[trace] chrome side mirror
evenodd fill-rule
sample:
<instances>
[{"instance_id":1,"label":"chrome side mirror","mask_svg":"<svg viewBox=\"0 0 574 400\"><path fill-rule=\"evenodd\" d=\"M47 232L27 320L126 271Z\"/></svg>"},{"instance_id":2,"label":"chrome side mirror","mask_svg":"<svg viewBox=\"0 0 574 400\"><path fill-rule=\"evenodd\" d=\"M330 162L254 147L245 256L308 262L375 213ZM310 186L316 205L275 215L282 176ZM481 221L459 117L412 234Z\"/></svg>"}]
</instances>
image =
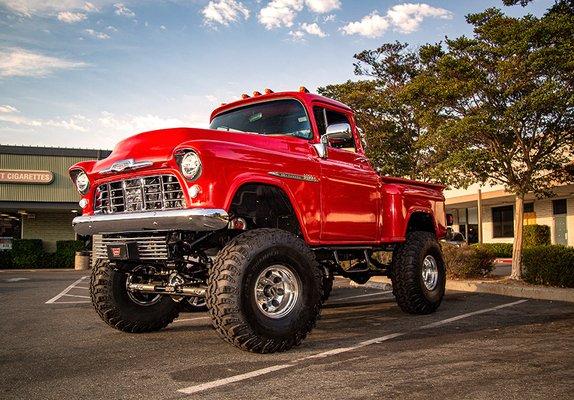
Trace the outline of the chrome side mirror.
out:
<instances>
[{"instance_id":1,"label":"chrome side mirror","mask_svg":"<svg viewBox=\"0 0 574 400\"><path fill-rule=\"evenodd\" d=\"M347 123L339 123L333 124L328 126L326 130L326 134L322 136L322 142L324 137L327 141L331 138L345 137L346 138L352 137L351 126Z\"/></svg>"},{"instance_id":2,"label":"chrome side mirror","mask_svg":"<svg viewBox=\"0 0 574 400\"><path fill-rule=\"evenodd\" d=\"M319 157L325 159L328 157L328 147L326 143L321 142L321 143L312 144Z\"/></svg>"}]
</instances>

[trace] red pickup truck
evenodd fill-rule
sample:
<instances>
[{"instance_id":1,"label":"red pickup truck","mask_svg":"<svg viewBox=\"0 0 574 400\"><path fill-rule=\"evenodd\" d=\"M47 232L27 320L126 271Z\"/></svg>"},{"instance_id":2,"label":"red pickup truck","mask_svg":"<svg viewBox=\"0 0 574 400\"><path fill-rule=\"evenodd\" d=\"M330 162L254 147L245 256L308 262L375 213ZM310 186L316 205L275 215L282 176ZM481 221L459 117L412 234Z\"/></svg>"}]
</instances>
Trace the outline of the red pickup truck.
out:
<instances>
[{"instance_id":1,"label":"red pickup truck","mask_svg":"<svg viewBox=\"0 0 574 400\"><path fill-rule=\"evenodd\" d=\"M93 235L93 270L90 284L92 303L103 320L116 329L129 332L148 332L162 329L174 320L182 308L199 309L206 305L217 332L230 343L245 350L264 353L288 350L301 342L314 327L337 274L363 284L373 275L389 275L399 307L408 313L425 314L437 310L445 291L445 268L438 240L446 234L443 186L377 175L366 156L352 110L342 103L302 90L278 93L268 90L219 107L212 114L209 129L178 128L145 132L121 141L106 160L80 162L70 168L70 175L80 194L83 214L72 221L78 235Z\"/></svg>"}]
</instances>

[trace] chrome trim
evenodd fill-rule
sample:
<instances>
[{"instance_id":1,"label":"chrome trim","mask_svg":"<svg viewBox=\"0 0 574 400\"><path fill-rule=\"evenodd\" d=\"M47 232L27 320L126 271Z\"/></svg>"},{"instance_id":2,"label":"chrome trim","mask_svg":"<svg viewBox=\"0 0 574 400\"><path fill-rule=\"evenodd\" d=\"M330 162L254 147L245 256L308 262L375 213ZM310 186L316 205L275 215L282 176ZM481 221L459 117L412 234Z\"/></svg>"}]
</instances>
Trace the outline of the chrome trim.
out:
<instances>
[{"instance_id":1,"label":"chrome trim","mask_svg":"<svg viewBox=\"0 0 574 400\"><path fill-rule=\"evenodd\" d=\"M135 212L176 209L181 209L185 208L185 198L183 188L176 176L172 174L163 174L161 175L149 175L105 183L101 184L97 186L94 200L94 212L108 214L114 213Z\"/></svg>"},{"instance_id":2,"label":"chrome trim","mask_svg":"<svg viewBox=\"0 0 574 400\"><path fill-rule=\"evenodd\" d=\"M144 168L153 165L153 161L145 161L137 162L133 159L127 159L114 162L109 168L99 171L102 174L112 173L117 172L121 172L130 169L130 170Z\"/></svg>"},{"instance_id":3,"label":"chrome trim","mask_svg":"<svg viewBox=\"0 0 574 400\"><path fill-rule=\"evenodd\" d=\"M168 210L141 212L106 214L79 216L73 219L72 225L76 233L80 235L91 235L101 233L119 233L153 231L171 231L175 230L198 231L210 231L222 229L226 227L229 221L228 215L226 211L221 209L206 209L197 208L193 209Z\"/></svg>"},{"instance_id":4,"label":"chrome trim","mask_svg":"<svg viewBox=\"0 0 574 400\"><path fill-rule=\"evenodd\" d=\"M323 143L316 143L312 145L320 158L324 159L328 158L328 148L327 144Z\"/></svg>"},{"instance_id":5,"label":"chrome trim","mask_svg":"<svg viewBox=\"0 0 574 400\"><path fill-rule=\"evenodd\" d=\"M279 177L283 178L299 180L310 182L319 182L319 178L313 175L307 174L302 175L290 173L272 171L268 173L270 175Z\"/></svg>"}]
</instances>

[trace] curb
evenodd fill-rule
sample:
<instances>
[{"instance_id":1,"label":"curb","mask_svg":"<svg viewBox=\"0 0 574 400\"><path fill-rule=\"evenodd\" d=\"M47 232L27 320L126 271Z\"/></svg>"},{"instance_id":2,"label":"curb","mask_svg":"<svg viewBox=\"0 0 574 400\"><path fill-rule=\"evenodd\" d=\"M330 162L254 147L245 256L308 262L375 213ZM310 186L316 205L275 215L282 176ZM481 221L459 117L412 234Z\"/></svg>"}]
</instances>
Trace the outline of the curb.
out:
<instances>
[{"instance_id":1,"label":"curb","mask_svg":"<svg viewBox=\"0 0 574 400\"><path fill-rule=\"evenodd\" d=\"M451 280L447 280L446 285L447 290L468 292L485 293L513 297L536 299L540 300L559 301L574 303L574 289L539 286L522 286L503 283L497 283L485 281ZM372 277L365 285L361 285L351 282L350 285L358 287L363 286L376 289L387 290L391 290L392 288L390 281L387 277Z\"/></svg>"},{"instance_id":2,"label":"curb","mask_svg":"<svg viewBox=\"0 0 574 400\"><path fill-rule=\"evenodd\" d=\"M72 268L55 268L45 269L41 268L33 269L13 269L7 268L9 269L0 269L0 273L9 273L16 272L14 273L25 272L64 272L79 271Z\"/></svg>"}]
</instances>

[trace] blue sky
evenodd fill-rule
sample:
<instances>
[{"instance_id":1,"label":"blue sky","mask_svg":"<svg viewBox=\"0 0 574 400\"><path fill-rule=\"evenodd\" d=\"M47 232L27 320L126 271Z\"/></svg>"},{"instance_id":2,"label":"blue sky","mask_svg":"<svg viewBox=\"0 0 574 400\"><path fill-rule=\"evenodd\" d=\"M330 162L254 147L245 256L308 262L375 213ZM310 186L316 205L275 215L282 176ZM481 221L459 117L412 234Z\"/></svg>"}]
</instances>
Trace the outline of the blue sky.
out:
<instances>
[{"instance_id":1,"label":"blue sky","mask_svg":"<svg viewBox=\"0 0 574 400\"><path fill-rule=\"evenodd\" d=\"M503 8L506 13L517 16L527 13L541 15L553 2L549 0L538 0L526 8L502 6L502 0L471 1L467 0L413 2L381 0L122 0L0 0L0 144L17 144L95 148L111 148L120 139L142 131L164 127L185 126L206 127L211 110L222 102L232 101L244 93L269 87L276 91L293 90L304 84L313 92L318 86L353 79L353 55L361 50L375 48L382 43L397 40L416 46L472 32L463 16L493 6Z\"/></svg>"}]
</instances>

